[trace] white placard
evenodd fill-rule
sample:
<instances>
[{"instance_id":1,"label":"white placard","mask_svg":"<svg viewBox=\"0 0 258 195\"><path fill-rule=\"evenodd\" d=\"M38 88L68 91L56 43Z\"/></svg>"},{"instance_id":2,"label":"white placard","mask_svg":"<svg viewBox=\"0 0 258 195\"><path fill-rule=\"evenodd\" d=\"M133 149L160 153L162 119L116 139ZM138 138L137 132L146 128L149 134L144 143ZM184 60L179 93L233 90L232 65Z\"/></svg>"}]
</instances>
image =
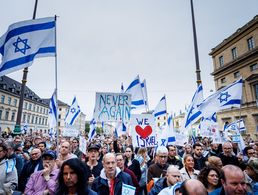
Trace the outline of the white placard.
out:
<instances>
[{"instance_id":1,"label":"white placard","mask_svg":"<svg viewBox=\"0 0 258 195\"><path fill-rule=\"evenodd\" d=\"M85 138L82 136L80 136L79 139L79 150L85 154L86 155L87 146L87 142Z\"/></svg>"},{"instance_id":2,"label":"white placard","mask_svg":"<svg viewBox=\"0 0 258 195\"><path fill-rule=\"evenodd\" d=\"M79 130L76 129L71 127L64 127L62 131L62 135L65 137L77 137L79 134Z\"/></svg>"}]
</instances>

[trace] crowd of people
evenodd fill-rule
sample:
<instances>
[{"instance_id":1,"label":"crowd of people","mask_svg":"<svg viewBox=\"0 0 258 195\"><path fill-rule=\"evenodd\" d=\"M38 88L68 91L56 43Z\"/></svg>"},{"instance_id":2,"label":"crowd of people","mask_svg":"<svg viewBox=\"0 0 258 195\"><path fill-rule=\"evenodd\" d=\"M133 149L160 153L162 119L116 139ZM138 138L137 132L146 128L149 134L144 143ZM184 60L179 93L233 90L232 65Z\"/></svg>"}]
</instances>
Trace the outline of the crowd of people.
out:
<instances>
[{"instance_id":1,"label":"crowd of people","mask_svg":"<svg viewBox=\"0 0 258 195\"><path fill-rule=\"evenodd\" d=\"M102 195L121 195L125 184L134 187L136 195L164 195L168 194L199 195L205 194L218 195L258 194L258 141L246 140L246 147L241 152L237 143L227 142L221 144L213 143L211 139L204 137L191 144L187 143L183 146L170 145L166 146L160 146L153 148L133 148L130 136L124 135L118 138L110 135L97 135L92 141L88 143L86 151L79 151L79 138L63 137L59 137L58 144L47 135L43 135L36 133L32 135L22 135L5 137L0 139L0 194L53 195L51 194L66 195L76 195L85 194L93 195L97 194Z\"/></svg>"}]
</instances>

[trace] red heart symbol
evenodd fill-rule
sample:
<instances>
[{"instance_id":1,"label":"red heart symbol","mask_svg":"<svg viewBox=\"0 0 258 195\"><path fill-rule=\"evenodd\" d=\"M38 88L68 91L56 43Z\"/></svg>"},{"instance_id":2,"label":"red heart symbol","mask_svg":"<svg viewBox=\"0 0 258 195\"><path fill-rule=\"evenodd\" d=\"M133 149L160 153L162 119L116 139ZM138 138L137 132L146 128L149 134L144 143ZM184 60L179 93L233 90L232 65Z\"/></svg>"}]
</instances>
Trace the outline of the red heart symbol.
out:
<instances>
[{"instance_id":1,"label":"red heart symbol","mask_svg":"<svg viewBox=\"0 0 258 195\"><path fill-rule=\"evenodd\" d=\"M135 129L137 133L138 134L144 139L148 137L152 132L152 127L148 125L144 127L144 130L141 126L137 125L135 128Z\"/></svg>"}]
</instances>

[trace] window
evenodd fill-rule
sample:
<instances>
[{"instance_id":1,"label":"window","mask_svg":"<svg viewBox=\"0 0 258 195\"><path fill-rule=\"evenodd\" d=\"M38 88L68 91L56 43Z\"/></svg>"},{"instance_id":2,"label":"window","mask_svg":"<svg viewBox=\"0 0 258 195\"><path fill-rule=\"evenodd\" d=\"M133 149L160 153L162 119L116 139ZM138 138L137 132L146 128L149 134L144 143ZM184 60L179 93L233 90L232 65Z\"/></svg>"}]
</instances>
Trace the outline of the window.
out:
<instances>
[{"instance_id":1,"label":"window","mask_svg":"<svg viewBox=\"0 0 258 195\"><path fill-rule=\"evenodd\" d=\"M38 117L36 115L35 120L35 124L39 123L38 122Z\"/></svg>"},{"instance_id":2,"label":"window","mask_svg":"<svg viewBox=\"0 0 258 195\"><path fill-rule=\"evenodd\" d=\"M255 96L256 100L258 100L258 84L255 84L254 86Z\"/></svg>"},{"instance_id":3,"label":"window","mask_svg":"<svg viewBox=\"0 0 258 195\"><path fill-rule=\"evenodd\" d=\"M28 110L32 110L32 104L30 102L29 105Z\"/></svg>"},{"instance_id":4,"label":"window","mask_svg":"<svg viewBox=\"0 0 258 195\"><path fill-rule=\"evenodd\" d=\"M234 78L239 78L240 76L240 72L238 71L234 73Z\"/></svg>"},{"instance_id":5,"label":"window","mask_svg":"<svg viewBox=\"0 0 258 195\"><path fill-rule=\"evenodd\" d=\"M5 114L5 120L8 121L9 115L9 111L6 111Z\"/></svg>"},{"instance_id":6,"label":"window","mask_svg":"<svg viewBox=\"0 0 258 195\"><path fill-rule=\"evenodd\" d=\"M222 78L221 81L221 83L226 83L226 78Z\"/></svg>"},{"instance_id":7,"label":"window","mask_svg":"<svg viewBox=\"0 0 258 195\"><path fill-rule=\"evenodd\" d=\"M42 113L42 107L40 107L40 113Z\"/></svg>"},{"instance_id":8,"label":"window","mask_svg":"<svg viewBox=\"0 0 258 195\"><path fill-rule=\"evenodd\" d=\"M11 119L11 121L15 121L15 112L12 112Z\"/></svg>"},{"instance_id":9,"label":"window","mask_svg":"<svg viewBox=\"0 0 258 195\"><path fill-rule=\"evenodd\" d=\"M252 37L248 39L247 38L247 42L249 51L253 49L254 49L255 45L254 44L254 38Z\"/></svg>"},{"instance_id":10,"label":"window","mask_svg":"<svg viewBox=\"0 0 258 195\"><path fill-rule=\"evenodd\" d=\"M24 109L27 109L28 105L28 103L26 101L24 104Z\"/></svg>"},{"instance_id":11,"label":"window","mask_svg":"<svg viewBox=\"0 0 258 195\"><path fill-rule=\"evenodd\" d=\"M258 68L258 64L254 64L250 66L250 70L253 71L257 70Z\"/></svg>"},{"instance_id":12,"label":"window","mask_svg":"<svg viewBox=\"0 0 258 195\"><path fill-rule=\"evenodd\" d=\"M58 117L58 119L61 119L61 114L59 114Z\"/></svg>"},{"instance_id":13,"label":"window","mask_svg":"<svg viewBox=\"0 0 258 195\"><path fill-rule=\"evenodd\" d=\"M237 48L236 47L231 50L232 54L232 58L233 60L237 58Z\"/></svg>"},{"instance_id":14,"label":"window","mask_svg":"<svg viewBox=\"0 0 258 195\"><path fill-rule=\"evenodd\" d=\"M224 64L224 57L222 56L219 57L219 62L220 66L223 66Z\"/></svg>"},{"instance_id":15,"label":"window","mask_svg":"<svg viewBox=\"0 0 258 195\"><path fill-rule=\"evenodd\" d=\"M27 118L27 123L30 123L30 115L28 115Z\"/></svg>"},{"instance_id":16,"label":"window","mask_svg":"<svg viewBox=\"0 0 258 195\"><path fill-rule=\"evenodd\" d=\"M32 115L31 122L33 125L34 121L34 115Z\"/></svg>"},{"instance_id":17,"label":"window","mask_svg":"<svg viewBox=\"0 0 258 195\"><path fill-rule=\"evenodd\" d=\"M17 99L14 99L13 104L16 108L17 106Z\"/></svg>"},{"instance_id":18,"label":"window","mask_svg":"<svg viewBox=\"0 0 258 195\"><path fill-rule=\"evenodd\" d=\"M2 118L2 112L4 111L0 110L0 121Z\"/></svg>"},{"instance_id":19,"label":"window","mask_svg":"<svg viewBox=\"0 0 258 195\"><path fill-rule=\"evenodd\" d=\"M41 118L39 116L39 124L41 124Z\"/></svg>"},{"instance_id":20,"label":"window","mask_svg":"<svg viewBox=\"0 0 258 195\"><path fill-rule=\"evenodd\" d=\"M23 120L22 120L25 124L26 120L26 114L24 112L23 116Z\"/></svg>"},{"instance_id":21,"label":"window","mask_svg":"<svg viewBox=\"0 0 258 195\"><path fill-rule=\"evenodd\" d=\"M11 105L11 97L8 97L8 105Z\"/></svg>"},{"instance_id":22,"label":"window","mask_svg":"<svg viewBox=\"0 0 258 195\"><path fill-rule=\"evenodd\" d=\"M5 100L5 96L3 94L1 97L1 103L3 103L4 105Z\"/></svg>"}]
</instances>

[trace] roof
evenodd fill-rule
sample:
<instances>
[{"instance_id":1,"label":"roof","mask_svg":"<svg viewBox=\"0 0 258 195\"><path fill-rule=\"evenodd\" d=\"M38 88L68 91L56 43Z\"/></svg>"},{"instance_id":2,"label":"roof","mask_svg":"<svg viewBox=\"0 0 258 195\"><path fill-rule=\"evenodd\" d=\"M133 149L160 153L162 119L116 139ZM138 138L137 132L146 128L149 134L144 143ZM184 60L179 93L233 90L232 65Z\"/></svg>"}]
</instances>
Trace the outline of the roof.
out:
<instances>
[{"instance_id":1,"label":"roof","mask_svg":"<svg viewBox=\"0 0 258 195\"><path fill-rule=\"evenodd\" d=\"M0 90L8 92L14 94L12 95L20 96L21 94L21 88L22 84L19 82L7 76L1 76L0 79ZM27 100L28 100L43 104L46 104L36 93L32 91L29 87L25 86L24 95L24 99Z\"/></svg>"}]
</instances>

